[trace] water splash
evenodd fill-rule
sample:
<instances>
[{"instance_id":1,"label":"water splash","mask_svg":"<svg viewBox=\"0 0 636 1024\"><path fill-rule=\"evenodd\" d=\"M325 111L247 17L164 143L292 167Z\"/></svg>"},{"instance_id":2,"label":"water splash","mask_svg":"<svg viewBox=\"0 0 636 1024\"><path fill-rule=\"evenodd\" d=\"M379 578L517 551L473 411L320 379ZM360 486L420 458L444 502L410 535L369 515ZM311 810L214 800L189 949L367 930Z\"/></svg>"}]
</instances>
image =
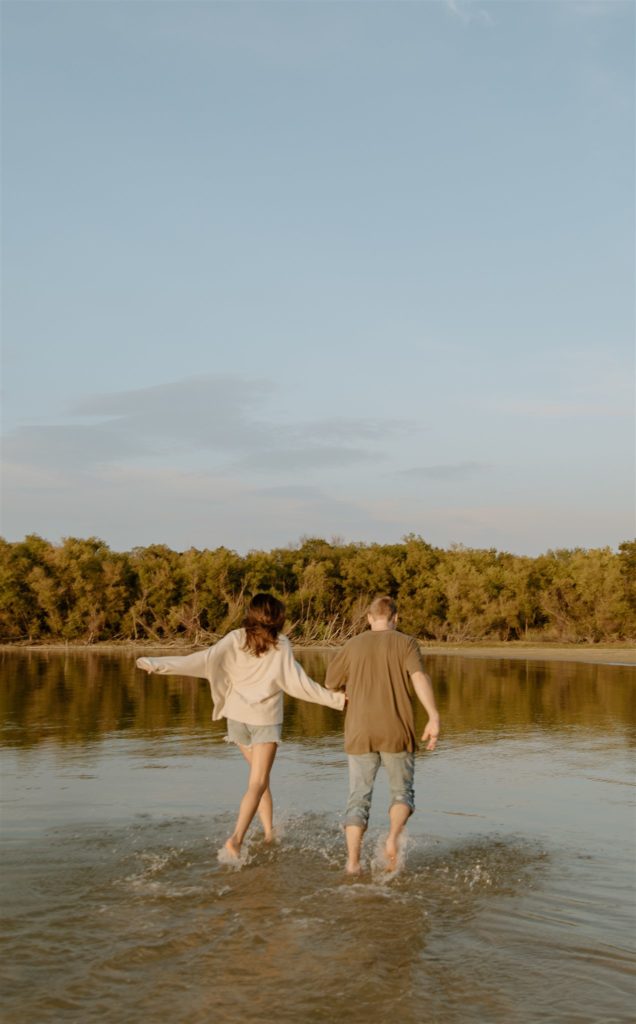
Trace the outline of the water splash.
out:
<instances>
[{"instance_id":1,"label":"water splash","mask_svg":"<svg viewBox=\"0 0 636 1024\"><path fill-rule=\"evenodd\" d=\"M305 1020L325 1023L359 1007L359 1019L372 1024L396 1015L407 1024L417 1021L406 1000L409 992L430 993L436 969L435 948L463 932L479 906L506 890L517 891L537 852L521 839L492 843L485 839L449 845L415 836L401 838L398 870L386 873L381 855L387 833L371 831L366 840L370 856L362 878L345 878L345 841L331 815L289 813L279 823L279 844L264 845L257 829L245 842L238 865L218 862L217 853L231 827L228 817L138 821L133 827L80 832L72 845L61 831L49 844L39 880L38 911L12 926L13 961L24 971L47 971L47 977L64 977L66 990L81 1004L99 997L105 1023L120 1021L122 1004L130 1018L158 1024L167 1017L190 1024L205 1024L212 1001L216 1020L276 1020L284 1024ZM15 991L15 1009L45 1024L56 1024L53 1004L21 987ZM204 1006L198 1004L203 977L211 979ZM32 927L36 918L38 942L33 944ZM319 993L328 993L322 1013ZM42 913L42 897L51 907ZM34 887L20 897L26 902Z\"/></svg>"},{"instance_id":2,"label":"water splash","mask_svg":"<svg viewBox=\"0 0 636 1024\"><path fill-rule=\"evenodd\" d=\"M254 855L250 853L250 842L246 840L242 845L239 855L236 856L224 845L219 848L217 852L217 859L218 863L235 871L240 871L254 860Z\"/></svg>"},{"instance_id":3,"label":"water splash","mask_svg":"<svg viewBox=\"0 0 636 1024\"><path fill-rule=\"evenodd\" d=\"M372 876L376 879L380 879L386 882L391 881L401 874L406 864L406 855L408 844L408 834L405 829L398 837L397 844L397 858L395 863L392 867L386 851L386 843L388 839L388 833L381 834L377 841L373 857L370 864Z\"/></svg>"}]
</instances>

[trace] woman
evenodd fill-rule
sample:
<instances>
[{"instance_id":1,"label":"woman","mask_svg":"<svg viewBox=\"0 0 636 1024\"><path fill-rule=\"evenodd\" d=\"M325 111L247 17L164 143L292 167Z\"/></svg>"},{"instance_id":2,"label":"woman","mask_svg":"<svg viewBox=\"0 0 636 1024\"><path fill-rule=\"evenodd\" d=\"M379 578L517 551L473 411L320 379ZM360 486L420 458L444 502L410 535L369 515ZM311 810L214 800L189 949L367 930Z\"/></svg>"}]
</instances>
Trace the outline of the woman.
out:
<instances>
[{"instance_id":1,"label":"woman","mask_svg":"<svg viewBox=\"0 0 636 1024\"><path fill-rule=\"evenodd\" d=\"M224 845L225 856L235 861L239 858L242 842L257 811L263 826L266 841L272 841L273 807L269 778L281 734L283 717L283 691L294 697L343 710L345 694L329 691L310 679L294 659L290 642L281 632L285 619L285 606L270 594L260 593L250 600L242 628L232 631L211 648L183 657L139 658L136 663L139 668L151 673L183 675L209 679L213 703L213 720L227 718L228 741L236 743L250 766L248 787L241 801L234 831Z\"/></svg>"}]
</instances>

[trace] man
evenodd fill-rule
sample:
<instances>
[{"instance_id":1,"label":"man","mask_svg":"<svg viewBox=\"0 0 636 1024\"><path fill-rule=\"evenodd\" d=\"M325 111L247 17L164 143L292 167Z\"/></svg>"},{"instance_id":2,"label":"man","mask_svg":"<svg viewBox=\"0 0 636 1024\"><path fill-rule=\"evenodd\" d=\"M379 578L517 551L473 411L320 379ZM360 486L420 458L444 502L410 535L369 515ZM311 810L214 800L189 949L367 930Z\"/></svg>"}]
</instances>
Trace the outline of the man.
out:
<instances>
[{"instance_id":1,"label":"man","mask_svg":"<svg viewBox=\"0 0 636 1024\"><path fill-rule=\"evenodd\" d=\"M349 640L328 666L325 684L329 690L346 689L345 749L349 757L349 797L345 820L347 852L346 873L359 874L362 839L367 827L375 777L381 763L387 772L392 797L389 813L390 830L385 847L387 871L396 870L398 858L398 838L414 809L414 753L417 747L409 682L429 716L422 738L427 750L435 750L440 730L440 723L430 679L425 671L417 640L397 630L397 605L390 597L380 596L371 603L367 617L371 629Z\"/></svg>"}]
</instances>

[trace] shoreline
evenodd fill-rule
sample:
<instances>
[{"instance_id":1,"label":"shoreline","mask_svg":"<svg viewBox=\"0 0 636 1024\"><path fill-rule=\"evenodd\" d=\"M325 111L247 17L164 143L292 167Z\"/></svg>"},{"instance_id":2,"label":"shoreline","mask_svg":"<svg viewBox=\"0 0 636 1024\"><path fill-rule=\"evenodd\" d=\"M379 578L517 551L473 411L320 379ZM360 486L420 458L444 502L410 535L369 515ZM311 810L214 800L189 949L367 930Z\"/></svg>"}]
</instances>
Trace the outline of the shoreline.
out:
<instances>
[{"instance_id":1,"label":"shoreline","mask_svg":"<svg viewBox=\"0 0 636 1024\"><path fill-rule=\"evenodd\" d=\"M509 648L494 646L486 646L482 648L469 648L455 645L452 649L438 646L420 646L423 654L445 655L472 658L511 660L554 661L622 666L636 666L636 648L606 647L589 647L567 646L545 647L534 645L525 648Z\"/></svg>"},{"instance_id":2,"label":"shoreline","mask_svg":"<svg viewBox=\"0 0 636 1024\"><path fill-rule=\"evenodd\" d=\"M451 644L447 645L420 643L423 655L509 660L554 661L622 666L636 666L636 647L615 645L546 645L515 643L472 645ZM57 654L134 654L139 651L138 656L151 653L180 654L189 652L201 645L132 643L127 641L120 644L107 642L95 644L0 644L0 652L50 653ZM294 651L325 653L338 650L336 646L308 645L294 645Z\"/></svg>"}]
</instances>

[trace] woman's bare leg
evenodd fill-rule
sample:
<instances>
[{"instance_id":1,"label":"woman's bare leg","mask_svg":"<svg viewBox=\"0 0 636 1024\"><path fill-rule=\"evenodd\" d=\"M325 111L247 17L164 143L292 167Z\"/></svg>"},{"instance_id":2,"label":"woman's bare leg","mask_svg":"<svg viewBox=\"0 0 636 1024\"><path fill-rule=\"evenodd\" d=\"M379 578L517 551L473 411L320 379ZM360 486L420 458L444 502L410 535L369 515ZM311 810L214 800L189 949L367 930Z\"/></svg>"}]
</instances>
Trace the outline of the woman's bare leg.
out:
<instances>
[{"instance_id":1,"label":"woman's bare leg","mask_svg":"<svg viewBox=\"0 0 636 1024\"><path fill-rule=\"evenodd\" d=\"M268 788L270 771L276 754L277 743L255 743L251 749L250 769L248 787L241 801L236 824L233 832L225 844L225 848L231 856L237 858L246 833L256 813L262 798Z\"/></svg>"},{"instance_id":2,"label":"woman's bare leg","mask_svg":"<svg viewBox=\"0 0 636 1024\"><path fill-rule=\"evenodd\" d=\"M269 784L262 797L257 809L257 813L262 825L266 842L271 842L273 835L273 800ZM252 763L252 747L245 746L238 744L240 750L250 767Z\"/></svg>"}]
</instances>

